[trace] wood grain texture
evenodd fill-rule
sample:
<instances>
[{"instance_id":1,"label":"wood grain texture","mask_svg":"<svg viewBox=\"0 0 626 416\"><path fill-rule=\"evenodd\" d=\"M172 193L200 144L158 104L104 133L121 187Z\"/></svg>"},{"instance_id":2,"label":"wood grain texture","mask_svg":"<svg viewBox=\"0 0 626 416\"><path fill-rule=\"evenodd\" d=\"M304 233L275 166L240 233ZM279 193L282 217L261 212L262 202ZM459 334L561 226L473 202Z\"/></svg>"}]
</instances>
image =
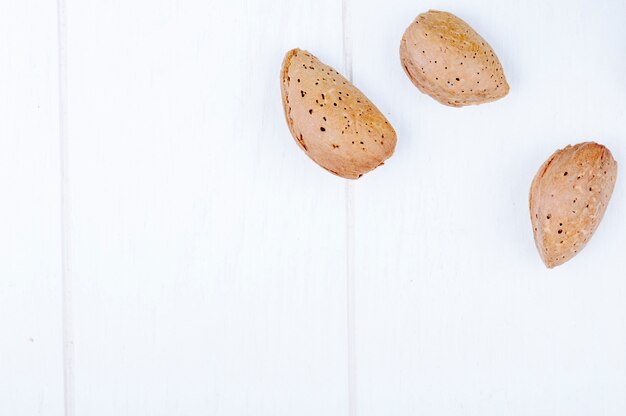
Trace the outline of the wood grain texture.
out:
<instances>
[{"instance_id":1,"label":"wood grain texture","mask_svg":"<svg viewBox=\"0 0 626 416\"><path fill-rule=\"evenodd\" d=\"M76 414L103 415L237 415L346 414L347 402L344 181L318 169L293 143L282 114L279 77L282 55L294 46L316 51L324 61L341 64L341 3L276 1L271 5L249 1L127 2L74 1L68 5L69 149L71 180L76 382Z\"/></svg>"},{"instance_id":2,"label":"wood grain texture","mask_svg":"<svg viewBox=\"0 0 626 416\"><path fill-rule=\"evenodd\" d=\"M528 188L538 166L556 148L588 139L604 142L618 161L626 160L623 92L626 82L621 75L626 65L625 54L615 52L615 42L626 37L620 20L626 11L624 2L569 2L567 6L552 2L470 2L436 1L421 6L413 1L373 2L352 12L354 81L382 108L394 108L387 116L398 132L398 144L392 164L356 184L355 195L358 415L435 415L553 415L622 414L626 409L626 308L626 283L620 262L626 245L623 187L617 187L603 223L584 252L557 270L546 271L535 251L528 216ZM509 95L496 103L461 109L444 107L417 91L403 73L397 52L402 33L413 17L429 8L450 11L468 22L497 50L511 87Z\"/></svg>"},{"instance_id":3,"label":"wood grain texture","mask_svg":"<svg viewBox=\"0 0 626 416\"><path fill-rule=\"evenodd\" d=\"M62 301L60 187L58 104L57 15L55 2L29 1L0 2L0 189L3 193L0 214L0 415L35 415L58 416L63 414Z\"/></svg>"},{"instance_id":4,"label":"wood grain texture","mask_svg":"<svg viewBox=\"0 0 626 416\"><path fill-rule=\"evenodd\" d=\"M626 7L622 1L520 2L434 0L426 5L408 1L210 1L68 1L61 20L67 23L67 48L59 51L56 2L10 0L0 3L0 186L4 194L0 216L0 415L359 415L623 415L626 410L626 282L622 258L626 247L625 195L619 179L605 217L585 251L558 269L546 271L535 251L528 213L528 188L537 168L554 149L590 139L606 144L618 162L626 160L625 56L619 47L626 37L622 22ZM319 169L293 142L282 112L279 73L284 52L296 47L310 51L353 81L384 113L399 134L396 152L387 164L350 184ZM460 109L445 107L415 89L401 68L398 50L403 31L414 17L430 8L452 12L470 24L497 52L512 90L498 102ZM59 82L59 67L67 71L67 83Z\"/></svg>"}]
</instances>

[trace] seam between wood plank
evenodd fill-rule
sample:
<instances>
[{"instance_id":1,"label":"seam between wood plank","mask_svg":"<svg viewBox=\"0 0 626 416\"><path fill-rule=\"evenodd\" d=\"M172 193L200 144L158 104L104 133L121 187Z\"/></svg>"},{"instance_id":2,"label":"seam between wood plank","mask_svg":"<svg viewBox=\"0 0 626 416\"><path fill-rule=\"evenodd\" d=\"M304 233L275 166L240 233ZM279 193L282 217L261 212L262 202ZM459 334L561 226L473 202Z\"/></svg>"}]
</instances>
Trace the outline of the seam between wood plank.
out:
<instances>
[{"instance_id":1,"label":"seam between wood plank","mask_svg":"<svg viewBox=\"0 0 626 416\"><path fill-rule=\"evenodd\" d=\"M67 125L68 119L67 108L67 16L65 0L57 0L58 54L58 86L59 108L59 138L60 172L61 239L62 273L62 331L63 353L63 378L64 412L65 416L75 416L74 397L74 348L72 302L71 245L70 222L71 218L70 211L68 161L68 146Z\"/></svg>"},{"instance_id":2,"label":"seam between wood plank","mask_svg":"<svg viewBox=\"0 0 626 416\"><path fill-rule=\"evenodd\" d=\"M348 370L348 408L349 416L357 416L357 390L356 347L355 298L355 228L354 224L355 208L354 190L355 183L351 180L346 180L345 191L346 217L346 303ZM342 0L342 38L343 68L346 78L352 82L352 58L351 41L349 27L349 0Z\"/></svg>"},{"instance_id":3,"label":"seam between wood plank","mask_svg":"<svg viewBox=\"0 0 626 416\"><path fill-rule=\"evenodd\" d=\"M346 286L347 334L348 360L348 386L349 416L356 416L356 385L357 381L356 364L356 337L355 296L354 237L355 232L354 227L354 185L351 180L346 180L345 192L346 204Z\"/></svg>"}]
</instances>

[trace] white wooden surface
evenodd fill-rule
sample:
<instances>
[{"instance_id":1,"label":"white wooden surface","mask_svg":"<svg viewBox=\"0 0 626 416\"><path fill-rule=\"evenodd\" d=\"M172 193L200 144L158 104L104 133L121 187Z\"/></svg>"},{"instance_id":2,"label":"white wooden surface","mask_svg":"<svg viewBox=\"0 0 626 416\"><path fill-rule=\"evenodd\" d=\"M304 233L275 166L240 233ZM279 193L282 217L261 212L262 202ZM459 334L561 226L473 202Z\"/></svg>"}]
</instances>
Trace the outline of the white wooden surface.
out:
<instances>
[{"instance_id":1,"label":"white wooden surface","mask_svg":"<svg viewBox=\"0 0 626 416\"><path fill-rule=\"evenodd\" d=\"M343 0L254 2L250 1L7 0L0 4L0 229L0 415L581 415L623 415L626 411L626 358L625 193L620 179L603 223L586 250L556 270L546 270L535 253L528 216L527 192L536 169L558 147L592 138L609 146L619 163L626 161L624 18L624 1L407 1ZM277 76L284 52L293 47L304 47L349 76L386 114L399 134L397 153L383 167L350 184L316 167L294 144L284 123ZM507 98L488 105L459 109L443 107L414 89L398 63L399 39L413 17L430 8L448 10L465 19L491 43L503 63L512 90Z\"/></svg>"},{"instance_id":2,"label":"white wooden surface","mask_svg":"<svg viewBox=\"0 0 626 416\"><path fill-rule=\"evenodd\" d=\"M459 109L443 107L415 91L397 63L397 40L419 5L408 1L374 3L352 11L354 81L381 107L389 110L389 121L397 128L399 139L395 157L378 173L364 177L356 186L356 284L358 415L407 414L446 415L616 415L626 413L626 278L623 253L626 248L624 181L620 180L603 223L587 248L571 262L554 270L546 270L536 254L528 214L528 187L538 167L553 151L569 143L593 139L607 145L624 167L626 160L626 105L624 101L626 56L617 45L626 38L622 20L626 12L623 1L519 2L479 1L471 2L431 1L426 7L453 11L477 29L495 48L507 73L512 92L503 100L489 105Z\"/></svg>"},{"instance_id":3,"label":"white wooden surface","mask_svg":"<svg viewBox=\"0 0 626 416\"><path fill-rule=\"evenodd\" d=\"M28 0L0 1L0 189L1 193L0 214L0 415L63 415L62 280L62 251L60 173L57 17L56 3Z\"/></svg>"}]
</instances>

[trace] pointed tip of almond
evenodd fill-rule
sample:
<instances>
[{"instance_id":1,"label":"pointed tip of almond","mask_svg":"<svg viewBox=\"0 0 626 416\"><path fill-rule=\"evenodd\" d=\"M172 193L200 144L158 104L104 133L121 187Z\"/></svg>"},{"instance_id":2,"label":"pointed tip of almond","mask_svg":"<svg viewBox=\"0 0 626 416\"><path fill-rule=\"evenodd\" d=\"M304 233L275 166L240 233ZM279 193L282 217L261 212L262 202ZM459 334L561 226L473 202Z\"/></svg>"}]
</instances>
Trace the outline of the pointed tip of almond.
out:
<instances>
[{"instance_id":1,"label":"pointed tip of almond","mask_svg":"<svg viewBox=\"0 0 626 416\"><path fill-rule=\"evenodd\" d=\"M289 50L285 55L282 62L281 69L281 75L284 75L280 78L284 78L285 73L286 74L289 67L291 63L292 58L298 54L301 50L297 48L296 48Z\"/></svg>"},{"instance_id":2,"label":"pointed tip of almond","mask_svg":"<svg viewBox=\"0 0 626 416\"><path fill-rule=\"evenodd\" d=\"M542 258L542 260L547 269L553 269L558 266L564 263L566 261L561 262L550 260L551 259Z\"/></svg>"}]
</instances>

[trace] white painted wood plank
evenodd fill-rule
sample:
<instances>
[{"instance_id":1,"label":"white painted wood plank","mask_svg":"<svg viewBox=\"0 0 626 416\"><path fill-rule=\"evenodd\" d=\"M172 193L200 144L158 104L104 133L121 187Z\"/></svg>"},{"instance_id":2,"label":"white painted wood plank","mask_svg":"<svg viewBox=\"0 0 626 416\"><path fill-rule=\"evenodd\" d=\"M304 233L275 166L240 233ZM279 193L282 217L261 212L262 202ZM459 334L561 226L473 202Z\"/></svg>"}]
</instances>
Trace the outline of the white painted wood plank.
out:
<instances>
[{"instance_id":1,"label":"white painted wood plank","mask_svg":"<svg viewBox=\"0 0 626 416\"><path fill-rule=\"evenodd\" d=\"M0 415L63 415L62 300L59 138L57 21L56 2L28 1L5 1L0 3L0 189L3 193L0 214Z\"/></svg>"},{"instance_id":2,"label":"white painted wood plank","mask_svg":"<svg viewBox=\"0 0 626 416\"><path fill-rule=\"evenodd\" d=\"M626 2L555 1L551 2L441 1L419 4L413 1L370 1L356 3L351 15L354 81L388 114L399 135L396 154L382 169L358 181L355 188L357 398L359 415L590 415L623 415L626 411L626 283L623 260L626 240L624 177L620 177L611 203L602 225L584 252L564 266L550 271L544 269L533 243L527 200L529 185L538 167L553 151L569 143L593 139L608 145L622 166L626 160L626 105L624 101L626 56L620 48L626 34L622 21L626 10ZM497 103L462 109L446 108L416 90L404 75L397 54L403 30L417 14L430 8L448 10L465 19L489 41L501 58L511 86L510 95Z\"/></svg>"},{"instance_id":3,"label":"white painted wood plank","mask_svg":"<svg viewBox=\"0 0 626 416\"><path fill-rule=\"evenodd\" d=\"M341 3L330 0L308 2L186 1L86 1L68 4L69 145L72 221L76 386L76 415L228 415L243 414L270 415L345 414L347 410L347 385L344 182L318 168L294 145L284 121L279 93L279 69L285 51L296 46L309 49L330 64L342 65Z\"/></svg>"}]
</instances>

